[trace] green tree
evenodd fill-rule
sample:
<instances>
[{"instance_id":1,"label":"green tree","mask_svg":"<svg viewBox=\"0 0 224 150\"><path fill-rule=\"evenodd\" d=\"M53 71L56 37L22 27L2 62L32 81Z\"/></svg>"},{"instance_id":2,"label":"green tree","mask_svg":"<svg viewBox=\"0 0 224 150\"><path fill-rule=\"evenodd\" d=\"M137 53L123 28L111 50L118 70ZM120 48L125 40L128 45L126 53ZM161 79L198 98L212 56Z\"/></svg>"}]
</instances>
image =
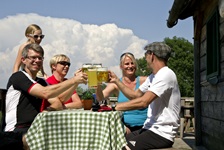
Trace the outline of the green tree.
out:
<instances>
[{"instance_id":1,"label":"green tree","mask_svg":"<svg viewBox=\"0 0 224 150\"><path fill-rule=\"evenodd\" d=\"M137 59L136 59L138 66L138 70L137 68L136 75L139 76L148 76L151 72L147 66L147 63L144 56L143 58Z\"/></svg>"},{"instance_id":2,"label":"green tree","mask_svg":"<svg viewBox=\"0 0 224 150\"><path fill-rule=\"evenodd\" d=\"M173 39L166 38L165 37L164 42L171 47L173 54L170 58L168 62L168 66L176 73L179 85L180 90L181 92L181 96L183 97L187 96L188 97L193 97L194 95L194 71L194 63L193 65L194 59L193 53L194 47L193 49L193 44L186 40L187 39L181 38L173 37Z\"/></svg>"},{"instance_id":3,"label":"green tree","mask_svg":"<svg viewBox=\"0 0 224 150\"><path fill-rule=\"evenodd\" d=\"M183 38L178 38L174 35L173 39L167 38L164 39L164 42L171 47L173 53L168 62L168 66L176 73L182 98L183 97L193 97L194 95L194 84L193 75L194 71L193 62L193 46L190 42ZM152 72L148 69L146 60L144 56L143 58L137 59L138 67L136 74L137 75L141 75L146 76L150 74Z\"/></svg>"}]
</instances>

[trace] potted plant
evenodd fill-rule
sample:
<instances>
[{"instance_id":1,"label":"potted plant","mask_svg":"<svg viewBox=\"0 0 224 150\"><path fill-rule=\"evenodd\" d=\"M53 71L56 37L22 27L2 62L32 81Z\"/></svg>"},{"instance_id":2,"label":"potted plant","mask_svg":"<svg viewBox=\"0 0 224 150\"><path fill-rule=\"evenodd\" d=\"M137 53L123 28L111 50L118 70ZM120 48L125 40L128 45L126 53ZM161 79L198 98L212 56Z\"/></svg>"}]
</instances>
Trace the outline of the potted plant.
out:
<instances>
[{"instance_id":1,"label":"potted plant","mask_svg":"<svg viewBox=\"0 0 224 150\"><path fill-rule=\"evenodd\" d=\"M91 89L88 89L84 91L81 96L81 99L83 103L83 106L84 110L90 110L92 108L93 100L94 100L93 93Z\"/></svg>"}]
</instances>

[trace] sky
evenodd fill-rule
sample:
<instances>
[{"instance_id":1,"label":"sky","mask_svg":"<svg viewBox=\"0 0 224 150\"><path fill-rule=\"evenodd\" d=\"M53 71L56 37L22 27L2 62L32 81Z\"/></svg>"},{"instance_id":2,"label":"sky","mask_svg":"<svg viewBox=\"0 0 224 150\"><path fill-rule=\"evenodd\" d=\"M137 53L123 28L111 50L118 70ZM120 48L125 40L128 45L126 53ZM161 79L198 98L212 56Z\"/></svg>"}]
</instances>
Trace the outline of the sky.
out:
<instances>
[{"instance_id":1,"label":"sky","mask_svg":"<svg viewBox=\"0 0 224 150\"><path fill-rule=\"evenodd\" d=\"M172 28L167 27L167 20L169 16L169 10L172 8L173 0L143 0L139 1L135 0L67 0L37 0L39 1L25 0L21 1L15 0L1 0L0 7L0 87L5 89L8 79L12 73L13 65L20 45L26 41L25 32L27 26L34 23L40 26L45 36L40 45L44 48L45 53L44 60L44 69L48 75L51 75L49 63L52 56L58 54L66 54L71 60L71 66L67 78L71 77L77 69L81 67L83 63L99 63L113 71L120 77L121 73L119 66L119 58L122 53L126 52L130 52L134 54L136 58L142 58L144 55L144 46L155 41L163 41L165 37L172 38L175 36L187 39L189 42L193 43L193 21L192 17L183 20L179 20L177 25Z\"/></svg>"}]
</instances>

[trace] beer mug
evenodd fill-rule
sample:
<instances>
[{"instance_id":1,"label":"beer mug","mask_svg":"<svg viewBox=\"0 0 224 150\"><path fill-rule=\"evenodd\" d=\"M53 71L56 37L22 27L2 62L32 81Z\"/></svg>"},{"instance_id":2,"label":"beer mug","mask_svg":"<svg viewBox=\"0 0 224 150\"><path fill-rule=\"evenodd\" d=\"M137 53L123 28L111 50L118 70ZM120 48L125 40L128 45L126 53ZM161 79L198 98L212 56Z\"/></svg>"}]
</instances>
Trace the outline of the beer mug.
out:
<instances>
[{"instance_id":1,"label":"beer mug","mask_svg":"<svg viewBox=\"0 0 224 150\"><path fill-rule=\"evenodd\" d=\"M107 67L100 67L102 68L97 68L97 77L98 83L107 82L105 83L109 82L109 75Z\"/></svg>"},{"instance_id":2,"label":"beer mug","mask_svg":"<svg viewBox=\"0 0 224 150\"><path fill-rule=\"evenodd\" d=\"M83 72L87 73L88 69L88 68L92 68L92 64L90 63L86 63L82 65L82 72Z\"/></svg>"},{"instance_id":3,"label":"beer mug","mask_svg":"<svg viewBox=\"0 0 224 150\"><path fill-rule=\"evenodd\" d=\"M97 68L95 68L91 67L90 69L89 67L87 72L88 78L88 88L96 88L98 83L97 80Z\"/></svg>"},{"instance_id":4,"label":"beer mug","mask_svg":"<svg viewBox=\"0 0 224 150\"><path fill-rule=\"evenodd\" d=\"M102 67L102 63L94 63L93 66L95 68L101 68Z\"/></svg>"}]
</instances>

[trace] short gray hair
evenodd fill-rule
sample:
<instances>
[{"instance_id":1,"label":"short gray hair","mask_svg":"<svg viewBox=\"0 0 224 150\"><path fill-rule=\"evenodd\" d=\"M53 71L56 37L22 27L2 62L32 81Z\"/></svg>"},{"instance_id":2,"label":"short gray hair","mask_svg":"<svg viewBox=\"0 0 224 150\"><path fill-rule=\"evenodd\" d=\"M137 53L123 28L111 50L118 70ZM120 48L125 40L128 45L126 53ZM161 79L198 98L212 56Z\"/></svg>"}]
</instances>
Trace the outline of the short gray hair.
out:
<instances>
[{"instance_id":1,"label":"short gray hair","mask_svg":"<svg viewBox=\"0 0 224 150\"><path fill-rule=\"evenodd\" d=\"M38 53L40 53L42 57L44 56L44 52L43 48L39 45L34 43L30 44L29 44L24 47L22 53L22 57L26 58L28 56L28 52L29 50L33 50Z\"/></svg>"}]
</instances>

